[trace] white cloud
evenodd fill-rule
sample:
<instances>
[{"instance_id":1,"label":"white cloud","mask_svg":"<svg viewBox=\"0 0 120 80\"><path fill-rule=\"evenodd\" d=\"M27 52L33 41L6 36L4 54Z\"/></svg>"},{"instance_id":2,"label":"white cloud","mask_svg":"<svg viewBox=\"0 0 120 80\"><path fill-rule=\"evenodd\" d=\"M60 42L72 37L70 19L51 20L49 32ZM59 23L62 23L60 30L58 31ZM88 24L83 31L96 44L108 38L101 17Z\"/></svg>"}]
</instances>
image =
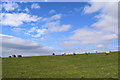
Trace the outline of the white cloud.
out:
<instances>
[{"instance_id":1,"label":"white cloud","mask_svg":"<svg viewBox=\"0 0 120 80\"><path fill-rule=\"evenodd\" d=\"M27 8L26 7L23 11L29 12L30 10Z\"/></svg>"},{"instance_id":2,"label":"white cloud","mask_svg":"<svg viewBox=\"0 0 120 80\"><path fill-rule=\"evenodd\" d=\"M45 34L46 30L47 29L40 29L37 27L33 27L25 34L32 36L33 37L37 37L35 38L40 37L41 37L41 35ZM37 33L33 35L32 33Z\"/></svg>"},{"instance_id":3,"label":"white cloud","mask_svg":"<svg viewBox=\"0 0 120 80\"><path fill-rule=\"evenodd\" d=\"M118 4L119 3L115 2L110 3L112 2L105 3L107 2L101 2L95 3L97 2L95 2L89 3L92 5L90 6L86 9L85 8L85 12L89 10L95 10L92 8L96 8L96 7L99 3L99 9L102 9L100 10L96 10L89 13L92 13L100 11L100 14L94 17L98 19L99 20L92 25L92 26L96 27L98 29L106 32L107 34L107 32L116 33L117 35L118 31Z\"/></svg>"},{"instance_id":4,"label":"white cloud","mask_svg":"<svg viewBox=\"0 0 120 80\"><path fill-rule=\"evenodd\" d=\"M69 25L63 25L65 24L61 25L59 21L56 21L60 19L61 19L62 15L63 14L58 14L54 15L48 18L43 18L42 21L48 22L41 26L47 28L47 31L50 32L60 32L69 30L71 27L71 25L67 24Z\"/></svg>"},{"instance_id":5,"label":"white cloud","mask_svg":"<svg viewBox=\"0 0 120 80\"><path fill-rule=\"evenodd\" d=\"M2 11L2 4L0 4L0 11Z\"/></svg>"},{"instance_id":6,"label":"white cloud","mask_svg":"<svg viewBox=\"0 0 120 80\"><path fill-rule=\"evenodd\" d=\"M88 29L84 28L86 29L79 29L73 32L73 35L68 39L73 40L81 40L78 42L82 45L85 45L94 44L92 45L97 44L101 44L109 42L112 42L110 41L118 38L117 35L117 34L108 33L97 30ZM80 34L81 33L83 34Z\"/></svg>"},{"instance_id":7,"label":"white cloud","mask_svg":"<svg viewBox=\"0 0 120 80\"><path fill-rule=\"evenodd\" d=\"M89 1L98 2L118 2L120 0L59 0L61 1L57 0L59 1L53 0L44 0L45 2L49 1L47 2L91 2Z\"/></svg>"},{"instance_id":8,"label":"white cloud","mask_svg":"<svg viewBox=\"0 0 120 80\"><path fill-rule=\"evenodd\" d=\"M60 32L69 30L72 26L68 24L69 25L62 25L58 22L48 22L50 23L46 23L46 24L42 26L48 28L48 31L53 32Z\"/></svg>"},{"instance_id":9,"label":"white cloud","mask_svg":"<svg viewBox=\"0 0 120 80\"><path fill-rule=\"evenodd\" d=\"M31 36L35 37L39 37L44 34L45 34L46 30L47 29L38 29L36 30L38 34L34 35Z\"/></svg>"},{"instance_id":10,"label":"white cloud","mask_svg":"<svg viewBox=\"0 0 120 80\"><path fill-rule=\"evenodd\" d=\"M32 27L28 32L30 33L36 31L38 27Z\"/></svg>"},{"instance_id":11,"label":"white cloud","mask_svg":"<svg viewBox=\"0 0 120 80\"><path fill-rule=\"evenodd\" d=\"M6 11L10 11L14 10L20 6L16 3L12 2L6 2L8 3L3 3L2 6Z\"/></svg>"},{"instance_id":12,"label":"white cloud","mask_svg":"<svg viewBox=\"0 0 120 80\"><path fill-rule=\"evenodd\" d=\"M49 14L53 14L56 13L56 10L51 10L50 9Z\"/></svg>"},{"instance_id":13,"label":"white cloud","mask_svg":"<svg viewBox=\"0 0 120 80\"><path fill-rule=\"evenodd\" d=\"M17 32L20 33L25 31L25 29L16 27L11 29L13 32Z\"/></svg>"},{"instance_id":14,"label":"white cloud","mask_svg":"<svg viewBox=\"0 0 120 80\"><path fill-rule=\"evenodd\" d=\"M71 46L74 45L82 45L80 46L89 45L93 45L94 47L95 48L100 49L100 47L102 51L102 49L106 49L110 47L105 47L109 44L118 43L114 40L118 39L118 17L117 19L118 15L118 3L116 2L106 2L108 3L104 2L91 2L88 4L90 4L89 6L85 6L84 11L85 15L91 14L97 12L98 12L100 13L95 15L98 15L93 18L97 19L97 21L93 23L90 27L85 28L81 28L76 30L72 32L73 34L68 38L66 39L69 41L64 41L61 45Z\"/></svg>"},{"instance_id":15,"label":"white cloud","mask_svg":"<svg viewBox=\"0 0 120 80\"><path fill-rule=\"evenodd\" d=\"M106 47L103 45L98 45L95 47L100 48Z\"/></svg>"},{"instance_id":16,"label":"white cloud","mask_svg":"<svg viewBox=\"0 0 120 80\"><path fill-rule=\"evenodd\" d=\"M119 0L87 0L90 2L119 2Z\"/></svg>"},{"instance_id":17,"label":"white cloud","mask_svg":"<svg viewBox=\"0 0 120 80\"><path fill-rule=\"evenodd\" d=\"M43 25L42 26L43 29L39 29L38 27L33 27L27 32L24 33L33 37L37 37L36 38L40 37L45 34L51 32L61 32L69 30L72 26L68 24L69 25L63 25L65 24L61 25L59 21L55 21L58 20L61 18L61 14L58 14L54 15L48 18L42 18L41 21L45 21L45 24ZM52 21L53 21L53 22L52 23ZM34 34L34 35L33 36L33 34Z\"/></svg>"},{"instance_id":18,"label":"white cloud","mask_svg":"<svg viewBox=\"0 0 120 80\"><path fill-rule=\"evenodd\" d=\"M44 0L46 2L49 0Z\"/></svg>"},{"instance_id":19,"label":"white cloud","mask_svg":"<svg viewBox=\"0 0 120 80\"><path fill-rule=\"evenodd\" d=\"M63 16L61 14L58 14L54 15L48 18L43 18L42 21L48 21L57 20L61 18Z\"/></svg>"},{"instance_id":20,"label":"white cloud","mask_svg":"<svg viewBox=\"0 0 120 80\"><path fill-rule=\"evenodd\" d=\"M40 8L40 5L36 3L33 3L31 6L32 9L36 9Z\"/></svg>"},{"instance_id":21,"label":"white cloud","mask_svg":"<svg viewBox=\"0 0 120 80\"><path fill-rule=\"evenodd\" d=\"M35 56L36 53L37 55L36 56L42 55L51 54L51 50L49 49L52 49L46 46L44 46L40 44L27 40L26 40L19 38L13 36L5 35L0 34L0 38L2 38L2 41L0 42L2 45L2 56L5 56L3 57L8 56L12 54L21 54L25 56Z\"/></svg>"},{"instance_id":22,"label":"white cloud","mask_svg":"<svg viewBox=\"0 0 120 80\"><path fill-rule=\"evenodd\" d=\"M92 25L93 26L100 30L107 32L112 32L117 34L118 32L118 28L117 30L118 26L118 18L108 14L108 15L103 14L96 17L100 17L97 19L100 20ZM117 13L116 14L117 16Z\"/></svg>"},{"instance_id":23,"label":"white cloud","mask_svg":"<svg viewBox=\"0 0 120 80\"><path fill-rule=\"evenodd\" d=\"M2 19L1 24L6 25L13 26L17 26L21 25L25 22L33 22L37 21L41 19L41 17L39 17L31 15L24 13L2 13L1 15Z\"/></svg>"},{"instance_id":24,"label":"white cloud","mask_svg":"<svg viewBox=\"0 0 120 80\"><path fill-rule=\"evenodd\" d=\"M87 6L85 6L84 11L86 13L91 13L96 12L100 10L105 7L105 2L90 2L91 5Z\"/></svg>"}]
</instances>

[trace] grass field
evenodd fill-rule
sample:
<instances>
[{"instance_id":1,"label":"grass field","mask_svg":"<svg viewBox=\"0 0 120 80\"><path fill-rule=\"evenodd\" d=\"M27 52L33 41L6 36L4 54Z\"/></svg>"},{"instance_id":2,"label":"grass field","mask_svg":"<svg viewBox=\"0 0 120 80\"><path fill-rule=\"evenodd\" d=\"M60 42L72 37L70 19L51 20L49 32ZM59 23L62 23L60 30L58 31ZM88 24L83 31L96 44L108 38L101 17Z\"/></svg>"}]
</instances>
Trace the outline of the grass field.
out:
<instances>
[{"instance_id":1,"label":"grass field","mask_svg":"<svg viewBox=\"0 0 120 80\"><path fill-rule=\"evenodd\" d=\"M3 78L118 78L118 54L117 52L113 52L109 55L106 55L102 53L100 54L95 54L83 55L65 56L37 56L31 57L13 58L3 58L3 64L2 62L3 69L2 67L3 71L2 73Z\"/></svg>"}]
</instances>

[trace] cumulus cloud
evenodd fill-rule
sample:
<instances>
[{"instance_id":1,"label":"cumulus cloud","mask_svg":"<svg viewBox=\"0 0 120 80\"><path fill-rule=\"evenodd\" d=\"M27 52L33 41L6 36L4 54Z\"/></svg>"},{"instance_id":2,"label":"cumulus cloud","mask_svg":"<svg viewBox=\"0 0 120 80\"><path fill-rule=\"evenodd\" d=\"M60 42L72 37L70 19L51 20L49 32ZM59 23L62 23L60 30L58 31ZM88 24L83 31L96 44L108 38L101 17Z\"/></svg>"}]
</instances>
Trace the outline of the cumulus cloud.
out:
<instances>
[{"instance_id":1,"label":"cumulus cloud","mask_svg":"<svg viewBox=\"0 0 120 80\"><path fill-rule=\"evenodd\" d=\"M21 33L25 31L25 29L17 27L10 29L14 32L16 32Z\"/></svg>"},{"instance_id":2,"label":"cumulus cloud","mask_svg":"<svg viewBox=\"0 0 120 80\"><path fill-rule=\"evenodd\" d=\"M57 21L61 19L62 15L63 14L57 14L55 15L54 15L48 18L42 18L42 22L43 21L47 22L43 25L42 26L42 27L47 28L47 32L59 32L68 31L72 26L69 24L65 25L67 24L60 24L60 21Z\"/></svg>"},{"instance_id":3,"label":"cumulus cloud","mask_svg":"<svg viewBox=\"0 0 120 80\"><path fill-rule=\"evenodd\" d=\"M33 27L25 34L31 35L33 37L37 37L35 38L40 37L41 37L41 35L45 34L46 30L47 29L40 29L37 27ZM37 34L32 34L32 33L36 33Z\"/></svg>"},{"instance_id":4,"label":"cumulus cloud","mask_svg":"<svg viewBox=\"0 0 120 80\"><path fill-rule=\"evenodd\" d=\"M78 0L59 0L61 1L57 0L59 1L53 0L44 0L45 2L49 1L47 2L86 2L90 1L97 2L118 2L120 0L82 0L84 1Z\"/></svg>"},{"instance_id":5,"label":"cumulus cloud","mask_svg":"<svg viewBox=\"0 0 120 80\"><path fill-rule=\"evenodd\" d=\"M107 32L116 33L117 35L118 31L117 28L118 30L118 4L119 3L115 2L110 3L112 2L105 3L107 2L91 2L90 5L92 6L86 6L84 10L86 14L87 11L87 13L91 13L98 12L99 10L100 14L94 17L99 20L93 24L91 25L98 29L107 33ZM95 7L98 6L99 6L99 8Z\"/></svg>"},{"instance_id":6,"label":"cumulus cloud","mask_svg":"<svg viewBox=\"0 0 120 80\"><path fill-rule=\"evenodd\" d=\"M16 21L15 18L12 18L13 16L9 18L9 15L6 20L4 17L2 25L3 24L5 25L18 26L24 23L25 22L37 21L38 20L45 22L40 28L36 27L32 27L30 30L26 30L23 28L16 28L16 27L11 30L15 32L20 32L24 34L28 35L35 38L40 38L41 36L47 34L45 33L54 32L59 32L68 31L72 26L69 24L65 25L67 24L60 24L60 21L57 20L61 19L61 14L57 14L52 16L48 18L39 17L35 16L32 16L27 14L25 15L29 15L27 17L27 19L24 19L26 16L22 15L24 16L19 18L19 16L18 16ZM7 22L10 20L11 20L11 22ZM19 23L17 23L18 20ZM26 13L22 13L24 14Z\"/></svg>"},{"instance_id":7,"label":"cumulus cloud","mask_svg":"<svg viewBox=\"0 0 120 80\"><path fill-rule=\"evenodd\" d=\"M84 13L88 14L86 13L91 13L96 12L102 9L103 7L104 9L105 3L106 2L90 2L91 5L87 6L86 5L84 9Z\"/></svg>"},{"instance_id":8,"label":"cumulus cloud","mask_svg":"<svg viewBox=\"0 0 120 80\"><path fill-rule=\"evenodd\" d=\"M48 18L43 18L42 21L51 21L60 19L62 16L62 14L57 14L55 15L54 15Z\"/></svg>"},{"instance_id":9,"label":"cumulus cloud","mask_svg":"<svg viewBox=\"0 0 120 80\"><path fill-rule=\"evenodd\" d=\"M41 19L41 17L39 17L31 15L24 13L2 13L1 15L2 19L1 24L6 25L13 26L17 26L21 25L25 22L33 22L37 21Z\"/></svg>"},{"instance_id":10,"label":"cumulus cloud","mask_svg":"<svg viewBox=\"0 0 120 80\"><path fill-rule=\"evenodd\" d=\"M1 40L0 42L2 45L2 56L4 57L8 56L12 54L21 54L25 56L35 56L36 55L37 56L42 55L51 54L51 48L50 48L46 46L44 46L40 44L27 40L26 40L19 38L7 35L0 34L0 38L2 38L2 42Z\"/></svg>"},{"instance_id":11,"label":"cumulus cloud","mask_svg":"<svg viewBox=\"0 0 120 80\"><path fill-rule=\"evenodd\" d=\"M46 2L49 0L44 0Z\"/></svg>"},{"instance_id":12,"label":"cumulus cloud","mask_svg":"<svg viewBox=\"0 0 120 80\"><path fill-rule=\"evenodd\" d=\"M2 9L3 7L6 11L10 11L14 10L20 6L16 3L12 2L6 2L8 3L3 3L2 5Z\"/></svg>"},{"instance_id":13,"label":"cumulus cloud","mask_svg":"<svg viewBox=\"0 0 120 80\"><path fill-rule=\"evenodd\" d=\"M118 3L116 2L106 2L108 3L104 2L89 2L89 5L87 6L85 6L84 11L85 15L91 14L97 12L99 12L94 18L98 20L89 27L85 28L80 28L72 32L72 36L70 36L68 41L64 41L62 44L63 45L69 46L76 45L92 45L96 48L98 49L99 48L103 49L102 47L106 48L106 45L114 43L117 43L116 39L118 39L118 17L117 19L118 15Z\"/></svg>"},{"instance_id":14,"label":"cumulus cloud","mask_svg":"<svg viewBox=\"0 0 120 80\"><path fill-rule=\"evenodd\" d=\"M23 11L27 12L31 11L27 8L26 7Z\"/></svg>"},{"instance_id":15,"label":"cumulus cloud","mask_svg":"<svg viewBox=\"0 0 120 80\"><path fill-rule=\"evenodd\" d=\"M81 40L81 44L94 44L101 43L105 43L114 39L115 39L119 38L117 36L117 34L103 32L98 30L87 29L83 28L85 29L79 29L73 32L74 34L69 38L72 40ZM81 33L83 34L78 34Z\"/></svg>"},{"instance_id":16,"label":"cumulus cloud","mask_svg":"<svg viewBox=\"0 0 120 80\"><path fill-rule=\"evenodd\" d=\"M49 14L53 14L56 13L56 10L51 10L50 9Z\"/></svg>"},{"instance_id":17,"label":"cumulus cloud","mask_svg":"<svg viewBox=\"0 0 120 80\"><path fill-rule=\"evenodd\" d=\"M48 31L53 32L60 32L69 30L72 26L68 24L69 25L62 25L58 22L57 21L55 22L51 22L47 23L44 25L42 26L48 28Z\"/></svg>"},{"instance_id":18,"label":"cumulus cloud","mask_svg":"<svg viewBox=\"0 0 120 80\"><path fill-rule=\"evenodd\" d=\"M40 5L36 3L33 3L31 6L32 9L36 9L40 8Z\"/></svg>"}]
</instances>

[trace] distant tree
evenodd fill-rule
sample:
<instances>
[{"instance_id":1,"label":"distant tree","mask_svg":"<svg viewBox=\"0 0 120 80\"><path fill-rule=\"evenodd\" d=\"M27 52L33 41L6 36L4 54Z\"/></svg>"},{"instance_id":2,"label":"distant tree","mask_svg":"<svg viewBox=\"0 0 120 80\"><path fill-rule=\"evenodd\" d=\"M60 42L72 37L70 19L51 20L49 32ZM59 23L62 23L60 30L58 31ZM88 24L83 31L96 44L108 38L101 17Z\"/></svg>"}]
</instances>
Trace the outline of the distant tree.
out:
<instances>
[{"instance_id":1,"label":"distant tree","mask_svg":"<svg viewBox=\"0 0 120 80\"><path fill-rule=\"evenodd\" d=\"M76 55L76 53L73 53L73 55Z\"/></svg>"},{"instance_id":2,"label":"distant tree","mask_svg":"<svg viewBox=\"0 0 120 80\"><path fill-rule=\"evenodd\" d=\"M55 55L55 53L52 53L52 55Z\"/></svg>"},{"instance_id":3,"label":"distant tree","mask_svg":"<svg viewBox=\"0 0 120 80\"><path fill-rule=\"evenodd\" d=\"M97 49L95 52L98 53Z\"/></svg>"},{"instance_id":4,"label":"distant tree","mask_svg":"<svg viewBox=\"0 0 120 80\"><path fill-rule=\"evenodd\" d=\"M90 52L87 53L90 54Z\"/></svg>"}]
</instances>

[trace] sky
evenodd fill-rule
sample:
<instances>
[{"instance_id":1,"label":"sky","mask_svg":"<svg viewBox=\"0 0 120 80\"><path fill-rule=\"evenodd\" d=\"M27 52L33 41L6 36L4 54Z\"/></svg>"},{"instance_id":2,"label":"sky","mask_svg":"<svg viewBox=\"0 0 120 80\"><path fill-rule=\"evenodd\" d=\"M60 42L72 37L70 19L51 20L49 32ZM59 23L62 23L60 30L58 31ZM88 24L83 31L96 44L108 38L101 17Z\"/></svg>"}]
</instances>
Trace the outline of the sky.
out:
<instances>
[{"instance_id":1,"label":"sky","mask_svg":"<svg viewBox=\"0 0 120 80\"><path fill-rule=\"evenodd\" d=\"M111 51L116 51L118 48L118 3L116 2L94 2L92 1L88 2L3 2L0 4L1 8L0 7L1 14L1 18L0 25L1 23L2 32L0 36L2 39L0 42L2 45L2 49L1 50L3 58L13 54L21 54L24 56L31 56L50 55L54 52L58 55L62 53L63 52L74 52L79 54L83 52L95 52L95 50L98 50L99 52L113 50Z\"/></svg>"}]
</instances>

